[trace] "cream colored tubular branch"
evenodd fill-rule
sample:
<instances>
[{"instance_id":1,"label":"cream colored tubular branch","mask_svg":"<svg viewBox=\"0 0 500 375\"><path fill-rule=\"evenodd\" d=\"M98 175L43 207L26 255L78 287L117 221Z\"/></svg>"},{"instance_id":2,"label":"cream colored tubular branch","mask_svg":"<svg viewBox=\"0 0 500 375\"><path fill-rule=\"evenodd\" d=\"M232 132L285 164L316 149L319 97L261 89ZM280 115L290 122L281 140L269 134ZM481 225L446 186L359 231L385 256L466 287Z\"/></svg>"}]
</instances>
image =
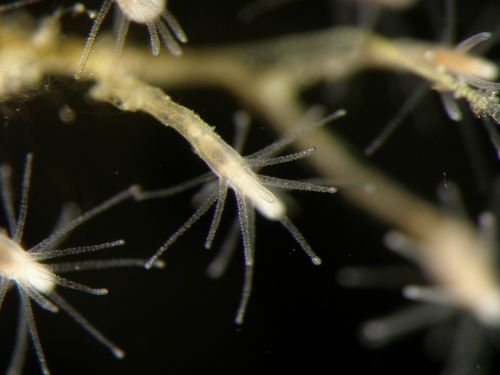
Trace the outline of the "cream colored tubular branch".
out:
<instances>
[{"instance_id":1,"label":"cream colored tubular branch","mask_svg":"<svg viewBox=\"0 0 500 375\"><path fill-rule=\"evenodd\" d=\"M318 82L346 79L363 69L374 68L414 74L428 81L432 88L439 92L451 92L456 99L463 98L469 103L473 112L479 115L485 114L500 122L500 106L496 95L482 90L483 86L497 88L497 84L489 81L496 79L498 72L498 66L488 60L470 55L463 50L451 48L442 45L410 40L400 40L392 41L361 28L344 27L303 34L289 36L251 44L219 48L192 50L186 49L183 59L173 59L168 56L152 61L144 61L145 54L136 49L128 51L124 57L123 67L142 79L165 87L215 85L231 91L239 91L245 81L252 82L256 79L264 79L277 85L286 85L290 91L289 96L297 96L298 92ZM143 69L146 63L151 69Z\"/></svg>"},{"instance_id":2,"label":"cream colored tubular branch","mask_svg":"<svg viewBox=\"0 0 500 375\"><path fill-rule=\"evenodd\" d=\"M117 106L124 111L142 111L148 113L167 126L172 126L183 135L186 133L190 123L196 123L202 121L194 112L173 102L168 95L164 93L161 89L129 76L124 76L120 74L111 74L102 77L98 77L97 84L91 88L90 93L91 97L99 101L108 102Z\"/></svg>"},{"instance_id":3,"label":"cream colored tubular branch","mask_svg":"<svg viewBox=\"0 0 500 375\"><path fill-rule=\"evenodd\" d=\"M124 50L121 65L124 70L147 82L164 87L191 87L213 85L230 89L234 85L238 85L240 76L259 75L263 74L288 76L298 88L302 89L323 80L334 80L347 79L361 70L370 67L373 63L363 54L365 50L352 47L361 45L368 33L363 29L344 27L272 39L258 42L209 48L185 48L183 56L177 59L166 54L154 59L150 58L145 48L128 48Z\"/></svg>"},{"instance_id":4,"label":"cream colored tubular branch","mask_svg":"<svg viewBox=\"0 0 500 375\"><path fill-rule=\"evenodd\" d=\"M283 203L278 203L273 194L263 187L258 178L247 165L244 159L215 132L213 128L209 126L192 111L175 103L161 90L134 78L112 75L98 82L96 86L91 89L91 94L94 99L115 103L122 109L126 111L134 111L141 110L150 114L162 123L175 129L189 142L196 153L222 181L226 181L235 192L243 194L256 209L269 219L277 220L283 217L285 213L285 207Z\"/></svg>"},{"instance_id":5,"label":"cream colored tubular branch","mask_svg":"<svg viewBox=\"0 0 500 375\"><path fill-rule=\"evenodd\" d=\"M478 101L477 90L466 85L455 76L474 76L486 80L494 80L498 74L498 66L488 60L470 55L464 51L433 43L414 40L390 40L364 29L351 27L340 27L330 29L288 36L252 43L213 48L193 49L186 48L185 55L178 60L167 55L151 60L143 48L128 49L122 61L125 70L148 82L163 86L217 85L225 86L237 76L242 74L261 75L267 74L287 76L299 90L321 81L330 81L346 79L364 69L375 68L415 74L429 81L439 91L454 91L460 97L470 98L473 103Z\"/></svg>"},{"instance_id":6,"label":"cream colored tubular branch","mask_svg":"<svg viewBox=\"0 0 500 375\"><path fill-rule=\"evenodd\" d=\"M494 118L498 105L495 100L448 73L491 79L498 70L493 63L441 46L408 40L393 42L366 30L350 27L342 27L272 39L266 41L206 49L186 49L181 59L165 54L152 60L148 47L126 48L120 61L119 68L145 81L164 88L214 85L235 92L243 82L262 77L272 77L275 83L287 85L295 96L301 90L321 81L331 81L347 79L361 70L371 68L410 72L426 79L439 91L453 91L456 97L465 97L477 113L486 112ZM0 25L0 62L0 97L5 98L11 96L25 84L36 85L45 74L74 74L85 40L71 37L58 38L59 20L56 16L42 22L32 35L23 28L27 21L7 20ZM88 77L109 75L113 58L112 37L106 35L103 42L97 43L87 65ZM428 56L431 51L437 58L434 62L421 56ZM40 38L36 36L50 34L52 38Z\"/></svg>"}]
</instances>

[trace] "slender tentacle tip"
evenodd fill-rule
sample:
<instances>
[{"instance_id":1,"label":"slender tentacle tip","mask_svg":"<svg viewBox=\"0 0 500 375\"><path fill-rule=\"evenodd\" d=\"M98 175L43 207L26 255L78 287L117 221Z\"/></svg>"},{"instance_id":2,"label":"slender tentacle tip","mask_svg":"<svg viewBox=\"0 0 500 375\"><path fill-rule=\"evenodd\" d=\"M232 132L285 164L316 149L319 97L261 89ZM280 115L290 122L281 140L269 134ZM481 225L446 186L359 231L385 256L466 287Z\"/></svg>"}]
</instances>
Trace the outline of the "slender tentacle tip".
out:
<instances>
[{"instance_id":1,"label":"slender tentacle tip","mask_svg":"<svg viewBox=\"0 0 500 375\"><path fill-rule=\"evenodd\" d=\"M182 51L179 43L187 43L188 39L179 23L170 11L167 10L167 1L165 0L105 0L95 20L88 37L75 75L75 79L80 79L92 49L96 36L103 21L113 1L117 3L120 12L122 16L117 35L114 53L114 58L113 67L116 67L125 41L129 26L131 21L146 25L150 35L151 47L151 51L154 56L158 56L160 49L160 37L169 51L175 56L181 55Z\"/></svg>"}]
</instances>

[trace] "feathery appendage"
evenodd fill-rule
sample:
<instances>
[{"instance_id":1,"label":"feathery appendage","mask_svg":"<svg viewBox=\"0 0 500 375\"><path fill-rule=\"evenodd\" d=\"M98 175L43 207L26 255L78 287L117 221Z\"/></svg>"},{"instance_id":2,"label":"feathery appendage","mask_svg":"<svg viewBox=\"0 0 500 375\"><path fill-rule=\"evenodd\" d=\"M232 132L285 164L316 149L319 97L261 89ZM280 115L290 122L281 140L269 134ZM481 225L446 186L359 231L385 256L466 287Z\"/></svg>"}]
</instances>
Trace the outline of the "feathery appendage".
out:
<instances>
[{"instance_id":1,"label":"feathery appendage","mask_svg":"<svg viewBox=\"0 0 500 375\"><path fill-rule=\"evenodd\" d=\"M106 210L136 194L139 188L134 186L104 202L95 208L68 222L68 216L48 239L25 251L21 246L27 210L32 161L32 155L28 153L22 185L20 210L17 219L14 212L13 197L10 185L10 168L5 164L0 167L0 187L5 213L8 221L10 238L5 233L0 234L0 306L11 284L16 284L20 297L20 304L18 330L10 365L7 370L7 374L21 374L24 363L28 333L31 338L43 374L50 374L36 326L31 304L31 300L50 312L58 312L60 308L65 311L100 343L106 347L118 358L123 358L125 353L108 339L55 291L56 285L96 295L107 295L107 289L89 287L58 276L56 273L127 266L140 266L144 264L143 259L123 259L61 263L40 263L44 261L65 256L97 251L123 245L123 240L95 245L56 250L55 248L72 230ZM62 216L75 209L63 209ZM163 262L158 262L154 266L163 268Z\"/></svg>"},{"instance_id":2,"label":"feathery appendage","mask_svg":"<svg viewBox=\"0 0 500 375\"><path fill-rule=\"evenodd\" d=\"M146 264L145 268L150 268L154 261L171 245L217 201L218 205L207 241L209 247L219 222L228 187L234 191L238 205L238 215L243 240L246 272L243 296L236 319L237 324L242 324L244 311L250 294L254 259L254 239L253 219L255 210L268 219L274 221L280 221L290 232L315 265L321 264L321 260L312 250L302 235L286 216L286 205L282 200L267 189L266 185L274 189L279 188L334 193L338 189L307 182L300 182L263 176L254 173L261 167L302 158L310 154L313 148L283 157L273 158L274 155L306 133L346 114L346 110L340 110L316 122L307 119L300 130L286 135L280 140L251 155L244 158L233 148L221 139L219 135L194 112L174 102L160 89L132 77L111 76L101 81L90 90L90 95L95 99L109 102L125 111L145 111L167 126L174 128L190 143L195 153L208 165L212 172L172 188L156 192L137 192L135 196L137 200L146 199L158 196L169 196L188 187L218 179L218 184L195 212L166 242ZM239 148L242 142L236 142Z\"/></svg>"},{"instance_id":3,"label":"feathery appendage","mask_svg":"<svg viewBox=\"0 0 500 375\"><path fill-rule=\"evenodd\" d=\"M174 187L157 191L136 193L136 200L143 200L170 196L187 189L205 183L210 185L210 191L205 200L191 216L165 243L148 262L144 267L149 268L168 248L217 202L215 211L205 245L206 249L210 248L221 219L228 188L232 189L236 197L238 212L238 220L234 222L230 233L214 263L209 266L209 274L220 276L227 265L237 242L235 237L241 232L243 241L245 268L244 282L241 300L235 320L236 324L242 324L246 308L251 292L255 250L254 242L255 234L255 210L259 211L266 218L273 221L279 221L292 235L304 251L315 265L321 264L321 259L314 252L303 236L286 215L286 207L284 203L276 193L277 189L301 190L328 193L334 193L338 189L308 182L294 181L259 175L255 173L262 167L297 160L308 156L313 152L314 148L279 157L272 157L300 137L304 133L312 130L344 115L345 110L339 110L333 114L288 135L276 142L253 154L243 158L239 157L235 150L230 148L241 160L241 164L236 164L225 176L212 172L201 176ZM226 166L232 163L226 155L220 155ZM236 143L241 149L241 142L237 139ZM272 188L272 192L263 187L268 186ZM218 177L218 184L214 182ZM219 141L223 141L215 135Z\"/></svg>"}]
</instances>

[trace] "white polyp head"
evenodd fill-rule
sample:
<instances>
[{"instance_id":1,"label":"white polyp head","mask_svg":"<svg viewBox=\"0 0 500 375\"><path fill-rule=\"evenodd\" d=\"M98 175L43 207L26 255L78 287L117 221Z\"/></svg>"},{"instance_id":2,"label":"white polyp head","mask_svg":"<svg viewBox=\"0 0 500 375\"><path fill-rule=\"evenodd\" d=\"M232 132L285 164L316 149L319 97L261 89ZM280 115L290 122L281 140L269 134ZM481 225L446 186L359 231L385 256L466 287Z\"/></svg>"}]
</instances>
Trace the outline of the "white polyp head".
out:
<instances>
[{"instance_id":1,"label":"white polyp head","mask_svg":"<svg viewBox=\"0 0 500 375\"><path fill-rule=\"evenodd\" d=\"M250 199L256 210L268 220L278 220L286 214L286 207L284 203L280 199L275 197L275 202L269 202L259 197L256 199L255 197L246 195Z\"/></svg>"},{"instance_id":2,"label":"white polyp head","mask_svg":"<svg viewBox=\"0 0 500 375\"><path fill-rule=\"evenodd\" d=\"M14 241L0 233L0 276L14 281L21 285L28 283L34 288L40 292L46 294L54 289L55 284L47 279L46 274L49 272L47 266L34 262L29 254Z\"/></svg>"},{"instance_id":3,"label":"white polyp head","mask_svg":"<svg viewBox=\"0 0 500 375\"><path fill-rule=\"evenodd\" d=\"M143 24L147 22L153 21L159 18L162 12L164 12L166 8L166 0L115 0L118 4L124 14L126 18L134 22Z\"/></svg>"},{"instance_id":4,"label":"white polyp head","mask_svg":"<svg viewBox=\"0 0 500 375\"><path fill-rule=\"evenodd\" d=\"M484 294L478 301L477 305L473 307L473 311L478 319L484 324L489 327L497 328L500 327L500 292L496 290Z\"/></svg>"}]
</instances>

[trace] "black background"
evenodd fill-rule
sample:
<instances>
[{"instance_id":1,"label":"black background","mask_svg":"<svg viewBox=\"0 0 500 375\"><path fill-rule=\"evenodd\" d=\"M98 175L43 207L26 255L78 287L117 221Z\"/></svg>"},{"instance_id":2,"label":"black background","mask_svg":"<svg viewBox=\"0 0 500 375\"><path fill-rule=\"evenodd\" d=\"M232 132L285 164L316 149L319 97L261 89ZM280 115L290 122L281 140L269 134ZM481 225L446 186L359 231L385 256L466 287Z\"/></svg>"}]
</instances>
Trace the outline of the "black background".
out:
<instances>
[{"instance_id":1,"label":"black background","mask_svg":"<svg viewBox=\"0 0 500 375\"><path fill-rule=\"evenodd\" d=\"M336 196L300 192L293 194L300 206L292 219L324 262L316 268L281 225L258 217L254 286L243 326L234 323L243 281L243 254L240 248L222 279L210 280L205 272L236 212L232 192L228 197L222 223L211 251L204 248L204 239L209 229L211 214L207 215L161 257L168 263L164 270L122 269L68 274L69 279L94 287L107 287L111 292L102 298L68 290L59 290L67 300L128 354L124 360L117 360L62 312L54 315L34 305L35 316L48 364L53 374L237 374L271 372L361 374L378 371L387 374L439 374L442 361L430 359L424 349L424 332L382 349L368 350L356 340L360 323L408 304L397 289L389 291L343 289L336 284L336 272L346 265L393 265L410 271L414 266L386 250L381 238L388 229ZM64 201L76 201L87 210L136 182L148 190L174 185L208 171L184 139L145 114L125 114L110 106L93 102L84 94L91 83L76 84L67 76L47 77L48 88L28 91L27 95L2 103L5 118L0 129L0 158L14 167L14 191L19 191L25 152L34 152L34 167L24 241L28 248L47 237ZM456 181L461 186L471 217L475 218L491 200L491 182L500 168L482 124L467 112L464 125L449 122L441 107L438 96L431 91L399 130L373 158L372 162L430 201L436 201L435 187L446 179ZM292 1L248 23L239 22L237 14L249 1L221 1L172 0L168 5L189 37L191 46L251 41L299 32L323 29L339 22L333 2L317 0ZM124 238L127 246L85 256L81 259L133 257L149 258L193 212L190 200L195 191L189 191L172 198L139 203L128 201L77 229L64 246L89 245ZM364 72L346 82L318 85L303 93L305 103L323 103L330 112L345 107L349 116L331 125L362 151L400 107L419 79L390 72ZM404 13L383 12L376 29L389 37L408 36L437 41L442 21L441 1L424 0L415 8ZM178 90L167 92L175 101L195 111L229 141L233 134L232 115L241 108L228 93L212 89ZM494 1L457 0L458 41L478 32L495 30L500 9ZM17 295L11 291L3 303L0 318L0 366L6 367L14 338ZM254 121L244 154L250 154L277 139L268 125ZM293 179L317 177L306 162L267 168L264 173ZM92 22L83 16L65 21L64 31L84 36ZM479 181L466 150L472 146L474 156L483 152L487 174ZM146 27L133 24L125 45L149 42ZM46 15L63 2L46 1L26 8L35 15ZM58 110L66 103L76 112L76 121L67 125L60 120ZM34 352L30 346L25 374L40 373ZM463 136L466 128L478 136L477 144ZM337 2L346 13L353 13L349 2ZM102 26L108 30L113 26L111 14ZM100 2L85 1L86 7L97 9ZM345 17L340 23L355 24L355 17ZM498 62L498 49L487 56Z\"/></svg>"}]
</instances>

